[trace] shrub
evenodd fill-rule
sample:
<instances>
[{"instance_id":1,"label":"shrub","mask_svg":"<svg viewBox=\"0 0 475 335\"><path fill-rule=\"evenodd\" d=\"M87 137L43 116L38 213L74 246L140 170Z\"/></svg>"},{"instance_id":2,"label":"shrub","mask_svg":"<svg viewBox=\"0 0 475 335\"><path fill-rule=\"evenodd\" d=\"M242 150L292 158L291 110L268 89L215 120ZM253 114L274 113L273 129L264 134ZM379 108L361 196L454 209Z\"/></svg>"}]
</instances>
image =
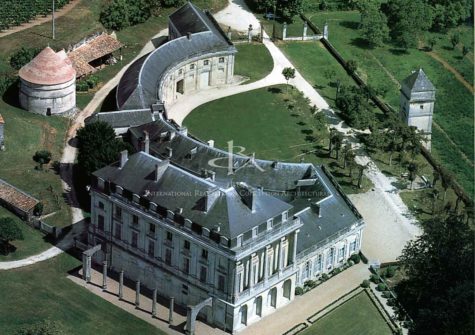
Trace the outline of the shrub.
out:
<instances>
[{"instance_id":1,"label":"shrub","mask_svg":"<svg viewBox=\"0 0 475 335\"><path fill-rule=\"evenodd\" d=\"M336 275L341 272L341 269L340 268L336 268L332 271L332 275Z\"/></svg>"},{"instance_id":2,"label":"shrub","mask_svg":"<svg viewBox=\"0 0 475 335\"><path fill-rule=\"evenodd\" d=\"M360 263L361 259L361 258L358 254L354 254L350 257L350 261L351 260L356 264Z\"/></svg>"},{"instance_id":3,"label":"shrub","mask_svg":"<svg viewBox=\"0 0 475 335\"><path fill-rule=\"evenodd\" d=\"M363 281L360 286L363 288L369 288L370 284L370 281L366 279L364 280Z\"/></svg>"},{"instance_id":4,"label":"shrub","mask_svg":"<svg viewBox=\"0 0 475 335\"><path fill-rule=\"evenodd\" d=\"M383 283L379 283L377 286L377 290L380 291L385 291L387 290L387 286Z\"/></svg>"},{"instance_id":5,"label":"shrub","mask_svg":"<svg viewBox=\"0 0 475 335\"><path fill-rule=\"evenodd\" d=\"M329 278L328 274L324 273L324 275L323 273L320 279L323 281L325 281L329 279Z\"/></svg>"},{"instance_id":6,"label":"shrub","mask_svg":"<svg viewBox=\"0 0 475 335\"><path fill-rule=\"evenodd\" d=\"M388 297L387 304L389 306L395 306L396 304L396 300L394 298L390 297L389 299Z\"/></svg>"},{"instance_id":7,"label":"shrub","mask_svg":"<svg viewBox=\"0 0 475 335\"><path fill-rule=\"evenodd\" d=\"M303 295L304 291L302 287L296 287L295 290L295 295Z\"/></svg>"},{"instance_id":8,"label":"shrub","mask_svg":"<svg viewBox=\"0 0 475 335\"><path fill-rule=\"evenodd\" d=\"M369 263L368 262L368 260L364 254L360 251L359 254L360 257L362 262L365 264Z\"/></svg>"},{"instance_id":9,"label":"shrub","mask_svg":"<svg viewBox=\"0 0 475 335\"><path fill-rule=\"evenodd\" d=\"M383 297L387 299L390 298L391 298L391 295L390 291L384 291L382 295Z\"/></svg>"},{"instance_id":10,"label":"shrub","mask_svg":"<svg viewBox=\"0 0 475 335\"><path fill-rule=\"evenodd\" d=\"M87 92L89 89L89 85L84 81L80 81L76 82L76 91L83 92Z\"/></svg>"},{"instance_id":11,"label":"shrub","mask_svg":"<svg viewBox=\"0 0 475 335\"><path fill-rule=\"evenodd\" d=\"M35 57L40 53L41 49L37 48L28 48L22 47L22 48L13 54L10 58L10 63L11 67L17 70L18 70L28 63Z\"/></svg>"},{"instance_id":12,"label":"shrub","mask_svg":"<svg viewBox=\"0 0 475 335\"><path fill-rule=\"evenodd\" d=\"M356 71L357 69L357 62L354 60L350 60L348 61L347 62L347 66L348 70L352 73Z\"/></svg>"},{"instance_id":13,"label":"shrub","mask_svg":"<svg viewBox=\"0 0 475 335\"><path fill-rule=\"evenodd\" d=\"M41 216L43 212L44 208L44 207L43 203L40 202L36 204L33 210L33 214L36 216Z\"/></svg>"},{"instance_id":14,"label":"shrub","mask_svg":"<svg viewBox=\"0 0 475 335\"><path fill-rule=\"evenodd\" d=\"M380 281L379 277L375 274L372 274L370 277L370 279L373 283L378 284Z\"/></svg>"},{"instance_id":15,"label":"shrub","mask_svg":"<svg viewBox=\"0 0 475 335\"><path fill-rule=\"evenodd\" d=\"M99 79L95 76L91 75L85 81L89 89L96 87L99 81Z\"/></svg>"},{"instance_id":16,"label":"shrub","mask_svg":"<svg viewBox=\"0 0 475 335\"><path fill-rule=\"evenodd\" d=\"M304 287L306 287L310 289L311 289L317 286L317 283L313 280L308 280L304 282Z\"/></svg>"},{"instance_id":17,"label":"shrub","mask_svg":"<svg viewBox=\"0 0 475 335\"><path fill-rule=\"evenodd\" d=\"M355 264L353 260L352 262L351 258L347 263L349 267L353 266Z\"/></svg>"},{"instance_id":18,"label":"shrub","mask_svg":"<svg viewBox=\"0 0 475 335\"><path fill-rule=\"evenodd\" d=\"M9 88L9 87L17 82L18 82L18 78L13 76L7 75L1 75L0 78L0 95L3 95Z\"/></svg>"},{"instance_id":19,"label":"shrub","mask_svg":"<svg viewBox=\"0 0 475 335\"><path fill-rule=\"evenodd\" d=\"M145 22L151 15L150 6L143 0L112 0L109 5L102 10L100 14L100 21L107 29L120 30L130 26Z\"/></svg>"},{"instance_id":20,"label":"shrub","mask_svg":"<svg viewBox=\"0 0 475 335\"><path fill-rule=\"evenodd\" d=\"M386 269L385 274L385 276L386 278L390 278L394 277L396 270L396 268L392 266L390 266Z\"/></svg>"}]
</instances>

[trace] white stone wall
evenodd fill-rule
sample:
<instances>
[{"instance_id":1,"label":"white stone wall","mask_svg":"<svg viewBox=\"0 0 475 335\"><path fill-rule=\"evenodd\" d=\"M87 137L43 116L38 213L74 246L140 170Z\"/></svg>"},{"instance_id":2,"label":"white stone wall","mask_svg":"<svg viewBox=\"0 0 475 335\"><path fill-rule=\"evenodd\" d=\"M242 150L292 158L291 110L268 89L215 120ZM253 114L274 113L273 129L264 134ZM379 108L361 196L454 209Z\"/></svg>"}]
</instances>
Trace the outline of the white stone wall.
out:
<instances>
[{"instance_id":1,"label":"white stone wall","mask_svg":"<svg viewBox=\"0 0 475 335\"><path fill-rule=\"evenodd\" d=\"M44 115L48 115L48 108L50 115L62 114L72 112L76 105L76 92L75 79L60 85L39 85L31 83L21 79L19 99L21 107L31 112Z\"/></svg>"},{"instance_id":2,"label":"white stone wall","mask_svg":"<svg viewBox=\"0 0 475 335\"><path fill-rule=\"evenodd\" d=\"M222 85L231 84L234 73L234 54L221 53L212 55L204 55L198 58L192 59L178 65L166 73L161 81L159 91L159 99L165 102L166 107L172 104L177 100L184 95L192 94L205 89Z\"/></svg>"}]
</instances>

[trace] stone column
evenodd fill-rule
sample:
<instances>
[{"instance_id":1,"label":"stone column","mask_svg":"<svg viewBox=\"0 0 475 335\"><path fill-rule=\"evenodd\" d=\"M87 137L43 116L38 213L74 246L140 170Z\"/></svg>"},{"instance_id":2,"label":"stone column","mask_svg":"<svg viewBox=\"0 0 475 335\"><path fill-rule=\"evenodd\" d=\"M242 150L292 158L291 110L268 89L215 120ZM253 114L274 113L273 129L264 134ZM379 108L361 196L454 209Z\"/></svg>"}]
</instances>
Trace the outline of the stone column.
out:
<instances>
[{"instance_id":1,"label":"stone column","mask_svg":"<svg viewBox=\"0 0 475 335\"><path fill-rule=\"evenodd\" d=\"M282 39L285 40L287 36L287 24L285 21L283 25L282 35Z\"/></svg>"},{"instance_id":2,"label":"stone column","mask_svg":"<svg viewBox=\"0 0 475 335\"><path fill-rule=\"evenodd\" d=\"M300 230L298 228L294 233L293 249L292 258L292 263L294 264L294 268L296 265L297 247L298 234Z\"/></svg>"},{"instance_id":3,"label":"stone column","mask_svg":"<svg viewBox=\"0 0 475 335\"><path fill-rule=\"evenodd\" d=\"M86 266L86 282L89 283L91 282L91 267L92 263L91 256L87 255Z\"/></svg>"},{"instance_id":4,"label":"stone column","mask_svg":"<svg viewBox=\"0 0 475 335\"><path fill-rule=\"evenodd\" d=\"M307 21L304 21L303 32L303 38L301 39L305 40L307 36L307 32L308 26Z\"/></svg>"},{"instance_id":5,"label":"stone column","mask_svg":"<svg viewBox=\"0 0 475 335\"><path fill-rule=\"evenodd\" d=\"M139 279L136 283L136 293L135 304L136 308L139 308L140 306L140 281Z\"/></svg>"},{"instance_id":6,"label":"stone column","mask_svg":"<svg viewBox=\"0 0 475 335\"><path fill-rule=\"evenodd\" d=\"M232 33L231 28L232 27L228 26L227 35L228 38L231 42L232 37Z\"/></svg>"},{"instance_id":7,"label":"stone column","mask_svg":"<svg viewBox=\"0 0 475 335\"><path fill-rule=\"evenodd\" d=\"M284 248L283 246L285 238L283 237L282 237L279 242L279 250L278 257L279 255L278 266L278 270L280 274L284 268Z\"/></svg>"},{"instance_id":8,"label":"stone column","mask_svg":"<svg viewBox=\"0 0 475 335\"><path fill-rule=\"evenodd\" d=\"M120 300L124 299L123 298L123 287L124 275L124 271L122 271L124 270L120 271L119 282L119 291L118 295Z\"/></svg>"},{"instance_id":9,"label":"stone column","mask_svg":"<svg viewBox=\"0 0 475 335\"><path fill-rule=\"evenodd\" d=\"M328 35L329 33L328 28L328 24L326 21L324 25L323 38L327 40L328 40Z\"/></svg>"},{"instance_id":10,"label":"stone column","mask_svg":"<svg viewBox=\"0 0 475 335\"><path fill-rule=\"evenodd\" d=\"M102 288L103 290L107 290L107 261L104 261L103 264L103 279Z\"/></svg>"},{"instance_id":11,"label":"stone column","mask_svg":"<svg viewBox=\"0 0 475 335\"><path fill-rule=\"evenodd\" d=\"M251 43L252 41L252 32L253 28L251 23L248 28L248 42Z\"/></svg>"},{"instance_id":12,"label":"stone column","mask_svg":"<svg viewBox=\"0 0 475 335\"><path fill-rule=\"evenodd\" d=\"M156 287L153 291L152 304L152 317L155 318L157 317L157 289Z\"/></svg>"},{"instance_id":13,"label":"stone column","mask_svg":"<svg viewBox=\"0 0 475 335\"><path fill-rule=\"evenodd\" d=\"M174 302L174 297L170 297L170 301L169 316L169 324L171 325L173 322L173 318Z\"/></svg>"},{"instance_id":14,"label":"stone column","mask_svg":"<svg viewBox=\"0 0 475 335\"><path fill-rule=\"evenodd\" d=\"M269 250L271 249L271 245L267 245L265 249L264 262L264 281L266 282L268 281L270 265L269 262Z\"/></svg>"},{"instance_id":15,"label":"stone column","mask_svg":"<svg viewBox=\"0 0 475 335\"><path fill-rule=\"evenodd\" d=\"M264 36L264 29L262 23L260 25L260 42L263 42Z\"/></svg>"},{"instance_id":16,"label":"stone column","mask_svg":"<svg viewBox=\"0 0 475 335\"><path fill-rule=\"evenodd\" d=\"M87 279L87 255L83 253L82 256L83 267L83 271L82 275L84 281L85 280Z\"/></svg>"},{"instance_id":17,"label":"stone column","mask_svg":"<svg viewBox=\"0 0 475 335\"><path fill-rule=\"evenodd\" d=\"M254 272L253 261L255 254L251 254L249 262L250 263L249 274L249 288L252 289L254 285L254 280L253 282L254 276Z\"/></svg>"}]
</instances>

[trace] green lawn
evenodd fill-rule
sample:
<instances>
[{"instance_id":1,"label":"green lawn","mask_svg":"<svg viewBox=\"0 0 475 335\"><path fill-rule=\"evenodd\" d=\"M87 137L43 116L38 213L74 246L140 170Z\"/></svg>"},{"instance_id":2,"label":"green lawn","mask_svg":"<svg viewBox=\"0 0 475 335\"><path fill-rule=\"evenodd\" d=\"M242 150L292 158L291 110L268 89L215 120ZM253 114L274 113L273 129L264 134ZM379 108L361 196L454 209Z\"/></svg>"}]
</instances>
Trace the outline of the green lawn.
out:
<instances>
[{"instance_id":1,"label":"green lawn","mask_svg":"<svg viewBox=\"0 0 475 335\"><path fill-rule=\"evenodd\" d=\"M25 258L39 253L51 247L51 244L46 241L43 234L39 231L29 226L23 222L11 213L2 207L0 207L0 218L5 217L10 217L14 219L17 223L23 233L24 238L25 239L11 242L10 244L16 247L15 251L8 254L9 255L4 255L0 253L0 262L7 261L12 261Z\"/></svg>"},{"instance_id":2,"label":"green lawn","mask_svg":"<svg viewBox=\"0 0 475 335\"><path fill-rule=\"evenodd\" d=\"M326 20L329 25L329 39L346 60L355 59L358 64L358 74L372 86L378 88L384 87L389 90L384 99L398 110L399 98L398 84L415 69L422 67L437 88L434 120L440 128L434 127L432 144L434 156L456 175L458 180L471 196L474 190L473 183L474 176L473 169L474 160L473 127L474 119L473 115L474 105L473 96L469 90L458 81L454 75L445 69L441 63L431 57L427 52L417 49L411 49L406 52L389 45L373 49L367 47L359 32L356 28L360 19L360 13L353 11L348 12L327 12L309 13L308 17L316 24L321 27ZM448 38L449 34L432 34L439 40L434 51L462 74L473 85L473 58L468 57L461 57L460 44L454 52L449 45ZM320 58L315 56L311 57L288 53L297 68L311 68L316 63L320 63ZM473 27L463 27L457 28L462 34L462 40L464 44L473 44ZM313 75L303 69L303 74L311 81ZM313 48L306 44L299 48Z\"/></svg>"},{"instance_id":3,"label":"green lawn","mask_svg":"<svg viewBox=\"0 0 475 335\"><path fill-rule=\"evenodd\" d=\"M273 60L267 48L262 43L254 43L250 44L237 44L236 47L238 51L235 60L235 67L234 72L235 74L251 78L244 83L247 84L263 78L271 73L274 65Z\"/></svg>"},{"instance_id":4,"label":"green lawn","mask_svg":"<svg viewBox=\"0 0 475 335\"><path fill-rule=\"evenodd\" d=\"M25 268L0 272L0 290L1 294L0 315L0 334L12 334L21 327L46 319L60 321L67 329L70 334L92 335L101 334L107 335L132 334L165 334L142 320L137 318L97 296L66 278L68 272L81 264L78 260L67 254L63 254L55 258Z\"/></svg>"},{"instance_id":5,"label":"green lawn","mask_svg":"<svg viewBox=\"0 0 475 335\"><path fill-rule=\"evenodd\" d=\"M184 125L189 128L190 133L204 140L214 139L217 147L227 149L227 142L233 140L235 146L244 146L247 154L256 153L256 157L262 159L298 162L302 160L318 164L327 164L346 192L352 193L366 190L370 187L369 181L365 180L362 190L357 189L354 185L356 181L356 169L353 173L353 179L348 177L348 170L341 169L342 162L328 157L328 130L324 127L320 129L316 126L315 118L311 114L308 102L299 91L289 88L288 93L285 85L272 86L228 97L207 103L194 110L184 121Z\"/></svg>"},{"instance_id":6,"label":"green lawn","mask_svg":"<svg viewBox=\"0 0 475 335\"><path fill-rule=\"evenodd\" d=\"M320 319L315 323L300 334L305 335L378 335L392 334L391 330L385 322L379 312L365 292L362 292L341 305Z\"/></svg>"}]
</instances>

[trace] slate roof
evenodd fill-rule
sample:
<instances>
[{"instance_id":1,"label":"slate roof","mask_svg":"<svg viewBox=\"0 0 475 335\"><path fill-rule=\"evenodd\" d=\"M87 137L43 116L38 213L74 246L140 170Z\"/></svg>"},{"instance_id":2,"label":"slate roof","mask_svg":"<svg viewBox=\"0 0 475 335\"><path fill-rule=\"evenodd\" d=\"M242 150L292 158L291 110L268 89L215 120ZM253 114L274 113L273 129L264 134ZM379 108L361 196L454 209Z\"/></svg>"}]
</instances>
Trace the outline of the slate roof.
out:
<instances>
[{"instance_id":1,"label":"slate roof","mask_svg":"<svg viewBox=\"0 0 475 335\"><path fill-rule=\"evenodd\" d=\"M174 211L178 208L182 209L182 216L212 231L218 224L220 228L219 234L231 239L266 221L269 217L274 217L292 208L292 206L263 192L256 192L254 212L244 203L242 197L233 186L225 188L220 187L211 181L193 175L171 164L166 160L162 160L143 152L139 152L130 156L123 168L116 163L94 172L94 176L99 177L120 186L129 191L142 196L164 208ZM203 209L202 205L206 194L217 192L212 206L206 213ZM155 181L157 166L159 171L159 179Z\"/></svg>"},{"instance_id":2,"label":"slate roof","mask_svg":"<svg viewBox=\"0 0 475 335\"><path fill-rule=\"evenodd\" d=\"M169 16L169 20L176 29L181 35L181 36L185 36L188 32L192 33L196 33L211 30L207 27L209 27L209 19L203 14L201 10L194 5L192 3L188 2Z\"/></svg>"},{"instance_id":3,"label":"slate roof","mask_svg":"<svg viewBox=\"0 0 475 335\"><path fill-rule=\"evenodd\" d=\"M138 110L130 110L98 113L94 114L85 120L86 124L98 121L102 121L107 123L113 127L111 128L127 128L132 127L146 123L154 122L153 112L149 109L140 109Z\"/></svg>"},{"instance_id":4,"label":"slate roof","mask_svg":"<svg viewBox=\"0 0 475 335\"><path fill-rule=\"evenodd\" d=\"M420 70L414 72L409 76L403 80L402 85L403 86L407 87L411 92L420 92L435 91L435 88L422 69L418 69Z\"/></svg>"},{"instance_id":5,"label":"slate roof","mask_svg":"<svg viewBox=\"0 0 475 335\"><path fill-rule=\"evenodd\" d=\"M174 20L182 29L189 30L195 26L196 32L192 34L190 38L186 35L171 40L161 45L149 54L135 61L122 76L117 89L116 98L119 109L129 109L148 108L160 99L159 85L166 73L175 66L189 59L200 57L208 54L223 53L237 53L236 49L214 21L211 15L203 12L195 6L188 3L171 15L170 20ZM178 18L180 11L184 12L185 16ZM191 15L192 22L188 22L187 15Z\"/></svg>"}]
</instances>

